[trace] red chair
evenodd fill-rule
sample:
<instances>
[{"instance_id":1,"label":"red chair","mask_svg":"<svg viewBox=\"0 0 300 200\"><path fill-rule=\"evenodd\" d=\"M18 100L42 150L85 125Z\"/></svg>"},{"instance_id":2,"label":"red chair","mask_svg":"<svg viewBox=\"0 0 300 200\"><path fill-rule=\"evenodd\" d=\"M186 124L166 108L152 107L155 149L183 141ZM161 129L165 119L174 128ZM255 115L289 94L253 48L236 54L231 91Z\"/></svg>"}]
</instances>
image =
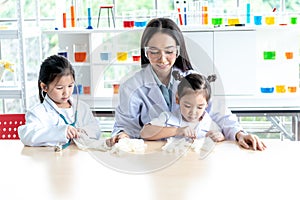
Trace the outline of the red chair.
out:
<instances>
[{"instance_id":1,"label":"red chair","mask_svg":"<svg viewBox=\"0 0 300 200\"><path fill-rule=\"evenodd\" d=\"M4 140L19 139L18 132L18 127L21 125L25 124L25 114L0 114L0 140Z\"/></svg>"}]
</instances>

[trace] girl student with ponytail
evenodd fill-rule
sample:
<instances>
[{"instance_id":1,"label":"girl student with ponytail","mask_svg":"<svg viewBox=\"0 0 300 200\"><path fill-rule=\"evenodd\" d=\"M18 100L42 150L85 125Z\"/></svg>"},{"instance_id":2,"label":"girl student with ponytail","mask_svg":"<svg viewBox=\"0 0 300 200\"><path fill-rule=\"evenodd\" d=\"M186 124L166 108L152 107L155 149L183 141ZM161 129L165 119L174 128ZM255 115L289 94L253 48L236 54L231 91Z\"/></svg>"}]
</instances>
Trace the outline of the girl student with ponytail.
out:
<instances>
[{"instance_id":1,"label":"girl student with ponytail","mask_svg":"<svg viewBox=\"0 0 300 200\"><path fill-rule=\"evenodd\" d=\"M76 91L75 76L75 72L70 62L65 57L56 55L52 55L43 61L40 68L38 84L40 103L32 108L32 109L26 112L26 123L18 128L18 132L20 139L24 145L31 146L52 146L63 145L63 147L67 147L72 140L82 148L95 148L101 150L105 150L110 147L116 142L116 138L111 138L104 140L100 139L101 133L100 127L98 121L94 116L90 109L88 104L72 96L74 87Z\"/></svg>"}]
</instances>

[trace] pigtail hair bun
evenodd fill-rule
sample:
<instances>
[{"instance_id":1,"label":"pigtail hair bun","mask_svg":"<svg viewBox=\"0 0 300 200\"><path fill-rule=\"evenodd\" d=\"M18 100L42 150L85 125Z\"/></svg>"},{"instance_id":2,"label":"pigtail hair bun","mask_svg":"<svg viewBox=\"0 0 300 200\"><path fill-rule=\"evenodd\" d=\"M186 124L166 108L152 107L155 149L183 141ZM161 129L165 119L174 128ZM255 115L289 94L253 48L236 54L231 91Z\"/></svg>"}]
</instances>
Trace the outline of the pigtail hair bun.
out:
<instances>
[{"instance_id":1,"label":"pigtail hair bun","mask_svg":"<svg viewBox=\"0 0 300 200\"><path fill-rule=\"evenodd\" d=\"M216 74L212 74L211 76L210 74L207 78L208 82L215 82L217 78Z\"/></svg>"},{"instance_id":2,"label":"pigtail hair bun","mask_svg":"<svg viewBox=\"0 0 300 200\"><path fill-rule=\"evenodd\" d=\"M175 80L181 81L183 78L182 74L181 76L179 72L180 71L175 70L172 72L172 76L173 76Z\"/></svg>"}]
</instances>

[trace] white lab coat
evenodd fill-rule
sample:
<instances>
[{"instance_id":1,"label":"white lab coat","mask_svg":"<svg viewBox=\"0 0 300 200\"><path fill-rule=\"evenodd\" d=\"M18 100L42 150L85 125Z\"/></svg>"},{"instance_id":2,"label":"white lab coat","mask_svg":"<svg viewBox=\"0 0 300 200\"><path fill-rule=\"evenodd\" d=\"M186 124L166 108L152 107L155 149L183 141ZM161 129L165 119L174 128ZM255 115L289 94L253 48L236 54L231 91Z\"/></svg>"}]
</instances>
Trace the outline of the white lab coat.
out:
<instances>
[{"instance_id":1,"label":"white lab coat","mask_svg":"<svg viewBox=\"0 0 300 200\"><path fill-rule=\"evenodd\" d=\"M182 115L180 111L180 109L176 110L178 111L172 112L164 112L160 114L158 118L154 118L150 123L150 124L163 127L180 127L193 126L195 127L192 127L195 131L197 139L202 138L204 138L207 132L210 131L216 131L220 132L222 131L220 127L214 122L206 111L205 112L201 120L194 126L194 124L186 122L182 119Z\"/></svg>"},{"instance_id":2,"label":"white lab coat","mask_svg":"<svg viewBox=\"0 0 300 200\"><path fill-rule=\"evenodd\" d=\"M115 123L112 135L117 135L120 131L124 131L127 133L133 138L140 138L140 132L143 126L144 125L149 123L153 118L157 118L162 112L169 110L161 91L155 80L151 71L150 64L136 73L119 86L119 104L116 109L115 114ZM210 116L218 125L222 130L222 132L227 140L235 140L235 134L242 129L237 120L236 115L232 114L230 110L228 110L223 101L213 101L215 103L209 102L206 110ZM175 81L171 89L173 93L172 98L172 104L171 113L180 107L176 103L175 96L179 82L180 81ZM191 72L181 73L184 76ZM177 68L173 67L173 70L180 70Z\"/></svg>"},{"instance_id":3,"label":"white lab coat","mask_svg":"<svg viewBox=\"0 0 300 200\"><path fill-rule=\"evenodd\" d=\"M26 113L26 124L19 127L18 132L20 139L25 145L32 146L54 146L60 143L64 143L68 142L66 135L67 128L68 126L55 110L59 110L56 104L46 95L44 102L36 106L31 110ZM89 137L97 139L100 137L101 132L99 124L97 119L93 115L89 107L89 105L79 100L77 115L77 121L74 127L84 129ZM67 120L69 124L74 122L74 116L64 116ZM70 101L74 110L73 115L75 111L76 107L76 102L73 102L73 98L71 98ZM52 106L51 108L50 103Z\"/></svg>"}]
</instances>

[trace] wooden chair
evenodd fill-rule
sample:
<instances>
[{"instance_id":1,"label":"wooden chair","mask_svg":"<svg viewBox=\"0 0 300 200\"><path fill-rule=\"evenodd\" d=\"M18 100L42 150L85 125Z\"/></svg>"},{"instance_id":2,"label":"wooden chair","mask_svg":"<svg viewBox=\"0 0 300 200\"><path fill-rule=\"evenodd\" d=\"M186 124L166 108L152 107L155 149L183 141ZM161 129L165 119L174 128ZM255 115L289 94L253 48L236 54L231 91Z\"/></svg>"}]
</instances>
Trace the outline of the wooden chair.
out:
<instances>
[{"instance_id":1,"label":"wooden chair","mask_svg":"<svg viewBox=\"0 0 300 200\"><path fill-rule=\"evenodd\" d=\"M18 127L21 125L25 124L25 114L0 114L0 140L4 140L19 139L18 132Z\"/></svg>"}]
</instances>

